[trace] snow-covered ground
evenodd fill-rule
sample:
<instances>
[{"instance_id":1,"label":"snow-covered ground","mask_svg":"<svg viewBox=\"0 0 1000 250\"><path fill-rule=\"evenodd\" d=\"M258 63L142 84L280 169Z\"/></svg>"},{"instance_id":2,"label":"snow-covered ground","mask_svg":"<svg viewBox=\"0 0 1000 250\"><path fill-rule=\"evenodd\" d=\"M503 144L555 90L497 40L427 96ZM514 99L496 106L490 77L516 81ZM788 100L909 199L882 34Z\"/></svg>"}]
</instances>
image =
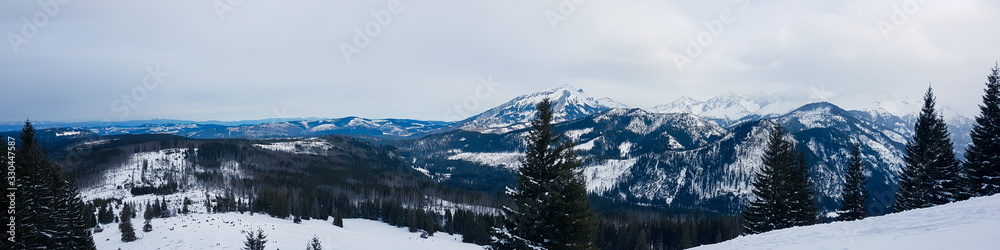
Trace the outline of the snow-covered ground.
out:
<instances>
[{"instance_id":1,"label":"snow-covered ground","mask_svg":"<svg viewBox=\"0 0 1000 250\"><path fill-rule=\"evenodd\" d=\"M609 159L602 163L589 166L584 166L582 170L582 176L586 179L587 187L587 191L590 193L601 193L617 185L623 177L630 173L631 169L635 164L639 158L632 158L623 160L613 159Z\"/></svg>"},{"instance_id":2,"label":"snow-covered ground","mask_svg":"<svg viewBox=\"0 0 1000 250\"><path fill-rule=\"evenodd\" d=\"M304 139L306 140L291 141L275 142L267 144L254 144L254 146L270 150L276 151L289 152L299 154L309 154L318 155L323 152L337 147L332 145L324 140L317 138Z\"/></svg>"},{"instance_id":3,"label":"snow-covered ground","mask_svg":"<svg viewBox=\"0 0 1000 250\"><path fill-rule=\"evenodd\" d=\"M997 249L1000 244L1000 237L996 237L1000 229L1000 194L988 197L981 197L961 202L849 222L841 222L780 230L756 235L744 236L722 243L699 247L695 249L960 249L964 250L985 249Z\"/></svg>"},{"instance_id":4,"label":"snow-covered ground","mask_svg":"<svg viewBox=\"0 0 1000 250\"><path fill-rule=\"evenodd\" d=\"M141 215L132 222L139 240L127 243L121 241L117 223L103 225L105 231L93 234L98 249L242 249L245 237L241 231L262 228L267 236L266 249L304 249L313 236L318 236L324 249L482 249L481 246L461 242L461 236L438 232L433 236L426 239L421 238L419 233L411 233L405 228L398 228L381 222L361 219L344 219L344 228L333 226L332 221L306 220L299 224L294 224L291 220L274 218L260 214L253 215L234 213L224 214L195 214L152 220L153 231L145 233L141 231L143 221Z\"/></svg>"},{"instance_id":5,"label":"snow-covered ground","mask_svg":"<svg viewBox=\"0 0 1000 250\"><path fill-rule=\"evenodd\" d=\"M524 155L520 152L486 152L482 153L466 152L462 152L448 157L447 160L461 160L496 167L503 167L511 169L517 169L519 165L517 160Z\"/></svg>"}]
</instances>

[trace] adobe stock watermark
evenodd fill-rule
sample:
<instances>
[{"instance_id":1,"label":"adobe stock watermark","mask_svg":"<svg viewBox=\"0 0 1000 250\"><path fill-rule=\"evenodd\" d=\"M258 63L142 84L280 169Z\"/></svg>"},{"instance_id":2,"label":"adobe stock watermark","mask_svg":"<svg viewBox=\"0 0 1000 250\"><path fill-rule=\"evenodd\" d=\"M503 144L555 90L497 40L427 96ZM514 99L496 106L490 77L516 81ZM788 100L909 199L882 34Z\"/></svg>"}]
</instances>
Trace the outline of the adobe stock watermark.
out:
<instances>
[{"instance_id":1,"label":"adobe stock watermark","mask_svg":"<svg viewBox=\"0 0 1000 250\"><path fill-rule=\"evenodd\" d=\"M553 31L556 31L559 23L567 21L568 18L575 14L579 6L587 2L587 0L561 0L555 11L551 10L547 10L545 13L545 16L549 23L550 27Z\"/></svg>"},{"instance_id":2,"label":"adobe stock watermark","mask_svg":"<svg viewBox=\"0 0 1000 250\"><path fill-rule=\"evenodd\" d=\"M143 78L140 84L136 85L129 92L121 94L121 97L112 101L112 111L120 114L118 119L123 120L128 117L132 110L138 107L138 104L145 100L149 92L158 88L159 86L169 74L161 71L159 63L155 67L149 66L146 67L146 74Z\"/></svg>"},{"instance_id":3,"label":"adobe stock watermark","mask_svg":"<svg viewBox=\"0 0 1000 250\"><path fill-rule=\"evenodd\" d=\"M750 8L750 0L731 0L739 8L735 11L727 8L720 11L718 18L709 20L703 22L704 29L696 35L694 37L690 36L686 38L687 44L683 54L679 53L675 53L674 58L675 63L679 71L683 72L685 66L692 63L703 54L704 50L712 45L724 32L727 26L733 24L736 20L736 11L742 11Z\"/></svg>"},{"instance_id":4,"label":"adobe stock watermark","mask_svg":"<svg viewBox=\"0 0 1000 250\"><path fill-rule=\"evenodd\" d=\"M394 17L402 12L404 8L399 0L391 0L386 4L386 8L376 11L370 11L372 19L360 27L356 26L354 27L355 34L350 44L346 41L340 43L339 46L343 54L345 59L348 63L352 62L353 55L361 54L363 49L367 48L372 42L376 38L392 23Z\"/></svg>"},{"instance_id":5,"label":"adobe stock watermark","mask_svg":"<svg viewBox=\"0 0 1000 250\"><path fill-rule=\"evenodd\" d=\"M836 93L830 91L826 91L825 84L821 84L819 88L814 87L816 86L811 86L810 89L810 95L814 100L828 101L830 97L831 98L837 95L836 94Z\"/></svg>"},{"instance_id":6,"label":"adobe stock watermark","mask_svg":"<svg viewBox=\"0 0 1000 250\"><path fill-rule=\"evenodd\" d=\"M281 108L280 110L276 107L272 109L272 113L274 118L289 118L298 117L293 114L289 112L288 111L288 107L286 106L282 106L282 110Z\"/></svg>"},{"instance_id":7,"label":"adobe stock watermark","mask_svg":"<svg viewBox=\"0 0 1000 250\"><path fill-rule=\"evenodd\" d=\"M7 215L8 223L4 224L8 227L6 232L8 236L6 240L10 242L16 242L16 218L17 220L16 211L16 168L14 163L16 154L15 152L16 148L16 143L14 137L7 136L6 141L7 155L2 157L7 157L6 176L3 180L7 182L7 193L5 196L8 201Z\"/></svg>"},{"instance_id":8,"label":"adobe stock watermark","mask_svg":"<svg viewBox=\"0 0 1000 250\"><path fill-rule=\"evenodd\" d=\"M29 17L22 17L21 20L22 23L20 33L8 32L7 36L10 43L15 54L20 52L20 46L27 44L35 37L38 35L40 29L45 27L53 17L54 17L58 14L62 6L70 2L70 0L46 0L37 2L41 9Z\"/></svg>"},{"instance_id":9,"label":"adobe stock watermark","mask_svg":"<svg viewBox=\"0 0 1000 250\"><path fill-rule=\"evenodd\" d=\"M212 3L213 7L215 10L220 21L225 21L225 17L227 13L235 11L235 9L242 5L244 0L214 0Z\"/></svg>"},{"instance_id":10,"label":"adobe stock watermark","mask_svg":"<svg viewBox=\"0 0 1000 250\"><path fill-rule=\"evenodd\" d=\"M910 20L911 16L915 14L920 10L922 6L926 4L927 0L907 0L901 4L903 5L893 4L892 8L893 10L888 20L882 19L877 21L876 25L885 40L888 41L891 34L900 30L900 27L906 24Z\"/></svg>"},{"instance_id":11,"label":"adobe stock watermark","mask_svg":"<svg viewBox=\"0 0 1000 250\"><path fill-rule=\"evenodd\" d=\"M485 77L481 76L479 78L479 83L475 88L472 94L463 99L461 102L453 104L451 108L447 109L442 116L443 120L446 121L460 120L470 116L470 114L478 109L481 102L491 97L496 90L495 88L504 84L501 82L495 82L492 77L492 73Z\"/></svg>"}]
</instances>

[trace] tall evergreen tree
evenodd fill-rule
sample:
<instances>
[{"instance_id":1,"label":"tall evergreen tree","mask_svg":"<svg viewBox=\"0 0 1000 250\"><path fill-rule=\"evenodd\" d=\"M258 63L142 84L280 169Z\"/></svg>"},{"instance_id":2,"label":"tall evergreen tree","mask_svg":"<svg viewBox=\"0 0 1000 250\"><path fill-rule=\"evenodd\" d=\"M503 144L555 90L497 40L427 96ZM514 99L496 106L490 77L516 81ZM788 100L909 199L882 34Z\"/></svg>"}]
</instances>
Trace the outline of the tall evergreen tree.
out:
<instances>
[{"instance_id":1,"label":"tall evergreen tree","mask_svg":"<svg viewBox=\"0 0 1000 250\"><path fill-rule=\"evenodd\" d=\"M20 148L16 149L14 162L18 175L15 181L16 194L18 199L17 230L18 234L15 244L16 249L40 249L44 248L67 249L95 249L90 229L87 225L85 207L74 184L70 180L63 177L61 171L54 163L50 162L46 153L36 138L36 132L32 124L27 120L20 134Z\"/></svg>"},{"instance_id":2,"label":"tall evergreen tree","mask_svg":"<svg viewBox=\"0 0 1000 250\"><path fill-rule=\"evenodd\" d=\"M444 217L445 222L444 231L450 235L453 235L455 232L455 224L453 215L451 211L451 209L446 209L445 212L445 219Z\"/></svg>"},{"instance_id":3,"label":"tall evergreen tree","mask_svg":"<svg viewBox=\"0 0 1000 250\"><path fill-rule=\"evenodd\" d=\"M843 200L839 214L839 220L846 221L858 220L867 217L866 208L866 202L868 197L867 182L864 172L865 165L861 156L859 147L856 143L852 148L847 171L845 177L845 184L842 190L842 196Z\"/></svg>"},{"instance_id":4,"label":"tall evergreen tree","mask_svg":"<svg viewBox=\"0 0 1000 250\"><path fill-rule=\"evenodd\" d=\"M984 196L1000 193L1000 65L996 65L991 69L991 73L987 78L985 93L983 97L983 103L980 107L980 113L976 118L976 124L971 132L972 144L966 149L965 153L968 182L967 192L971 195Z\"/></svg>"},{"instance_id":5,"label":"tall evergreen tree","mask_svg":"<svg viewBox=\"0 0 1000 250\"><path fill-rule=\"evenodd\" d=\"M816 205L814 186L810 178L809 166L807 162L805 154L794 149L792 164L787 171L787 176L784 178L782 187L784 191L778 193L784 193L788 196L785 199L791 209L788 220L788 226L801 226L812 225L817 222L818 209Z\"/></svg>"},{"instance_id":6,"label":"tall evergreen tree","mask_svg":"<svg viewBox=\"0 0 1000 250\"><path fill-rule=\"evenodd\" d=\"M906 147L905 164L903 171L900 175L898 188L894 204L894 211L898 212L918 208L928 207L948 203L965 198L965 194L963 174L964 170L955 156L952 142L943 118L935 110L936 101L930 86L924 98L924 104L919 117L914 126L915 135L907 143Z\"/></svg>"},{"instance_id":7,"label":"tall evergreen tree","mask_svg":"<svg viewBox=\"0 0 1000 250\"><path fill-rule=\"evenodd\" d=\"M131 242L137 240L134 227L131 221L132 215L128 203L126 203L121 210L120 217L119 229L121 233L121 241L126 242Z\"/></svg>"},{"instance_id":8,"label":"tall evergreen tree","mask_svg":"<svg viewBox=\"0 0 1000 250\"><path fill-rule=\"evenodd\" d=\"M339 210L334 210L333 219L333 225L343 228L343 218Z\"/></svg>"},{"instance_id":9,"label":"tall evergreen tree","mask_svg":"<svg viewBox=\"0 0 1000 250\"><path fill-rule=\"evenodd\" d=\"M153 207L148 203L146 203L146 204L143 215L145 220L151 220L153 217Z\"/></svg>"},{"instance_id":10,"label":"tall evergreen tree","mask_svg":"<svg viewBox=\"0 0 1000 250\"><path fill-rule=\"evenodd\" d=\"M744 233L755 234L784 228L814 224L816 220L817 209L814 202L814 192L812 188L812 183L809 179L808 165L804 154L799 153L792 142L785 139L787 132L781 124L776 124L770 136L762 159L763 165L752 182L753 192L756 198L748 203L742 212Z\"/></svg>"},{"instance_id":11,"label":"tall evergreen tree","mask_svg":"<svg viewBox=\"0 0 1000 250\"><path fill-rule=\"evenodd\" d=\"M574 144L564 138L560 132L554 131L553 120L553 103L547 98L536 105L537 115L530 123L532 129L526 138L528 145L525 155L520 161L517 188L508 190L508 194L514 201L516 207L502 209L505 221L503 227L495 230L492 246L497 249L592 249L592 239L595 232L595 215L588 203L584 179L576 170L581 164L572 148Z\"/></svg>"},{"instance_id":12,"label":"tall evergreen tree","mask_svg":"<svg viewBox=\"0 0 1000 250\"><path fill-rule=\"evenodd\" d=\"M267 241L266 236L263 232L263 229L258 228L255 235L252 231L246 231L246 238L244 242L245 245L244 250L264 250Z\"/></svg>"}]
</instances>

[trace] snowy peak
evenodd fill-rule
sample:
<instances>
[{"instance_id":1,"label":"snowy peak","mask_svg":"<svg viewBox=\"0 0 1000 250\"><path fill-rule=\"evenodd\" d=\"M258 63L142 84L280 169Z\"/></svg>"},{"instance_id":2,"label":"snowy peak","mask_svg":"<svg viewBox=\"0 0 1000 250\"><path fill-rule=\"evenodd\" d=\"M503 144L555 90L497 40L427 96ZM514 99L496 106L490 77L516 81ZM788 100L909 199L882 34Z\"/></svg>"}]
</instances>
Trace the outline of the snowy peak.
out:
<instances>
[{"instance_id":1,"label":"snowy peak","mask_svg":"<svg viewBox=\"0 0 1000 250\"><path fill-rule=\"evenodd\" d=\"M677 113L698 114L702 112L704 106L702 101L699 101L687 96L683 96L673 102L666 104L655 106L652 109L653 112L662 113Z\"/></svg>"},{"instance_id":2,"label":"snowy peak","mask_svg":"<svg viewBox=\"0 0 1000 250\"><path fill-rule=\"evenodd\" d=\"M598 106L601 106L606 107L612 109L618 108L625 109L629 108L628 106L622 103L618 102L606 97L605 97L596 100Z\"/></svg>"},{"instance_id":3,"label":"snowy peak","mask_svg":"<svg viewBox=\"0 0 1000 250\"><path fill-rule=\"evenodd\" d=\"M614 108L626 107L625 105L607 98L603 98L596 100L589 96L582 90L568 84L530 94L519 96L503 104L478 115L469 118L458 123L458 127L463 130L491 133L502 133L523 128L536 115L535 105L546 98L552 101L554 105L554 121L559 122L573 120L581 118Z\"/></svg>"},{"instance_id":4,"label":"snowy peak","mask_svg":"<svg viewBox=\"0 0 1000 250\"><path fill-rule=\"evenodd\" d=\"M689 97L683 96L675 101L670 103L653 107L653 112L666 113L686 113L698 115L715 121L724 126L764 118L773 118L790 112L806 104L821 101L807 94L789 91L770 94L758 93L747 95L741 95L730 92L710 98L706 101L700 101Z\"/></svg>"}]
</instances>

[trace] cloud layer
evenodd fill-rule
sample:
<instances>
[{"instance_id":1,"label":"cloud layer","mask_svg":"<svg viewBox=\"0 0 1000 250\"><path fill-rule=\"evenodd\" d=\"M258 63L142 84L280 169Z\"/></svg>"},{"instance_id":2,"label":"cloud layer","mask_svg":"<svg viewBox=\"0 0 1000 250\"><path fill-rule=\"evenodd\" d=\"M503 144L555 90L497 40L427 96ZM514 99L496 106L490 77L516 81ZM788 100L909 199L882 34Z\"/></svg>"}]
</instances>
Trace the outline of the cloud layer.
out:
<instances>
[{"instance_id":1,"label":"cloud layer","mask_svg":"<svg viewBox=\"0 0 1000 250\"><path fill-rule=\"evenodd\" d=\"M476 93L482 76L503 84L482 96L474 112L480 112L518 95L569 83L596 97L606 96L632 106L646 108L686 95L703 99L729 91L742 93L821 89L834 95L865 91L886 92L898 98L920 97L928 84L934 84L939 102L967 115L975 115L986 74L1000 56L1000 32L1000 3L993 1L787 1L722 0L704 1L600 1L596 0L496 1L195 1L5 1L0 4L0 31L7 39L0 43L0 120L105 120L163 118L202 120L233 120L299 116L444 119L444 112Z\"/></svg>"}]
</instances>

